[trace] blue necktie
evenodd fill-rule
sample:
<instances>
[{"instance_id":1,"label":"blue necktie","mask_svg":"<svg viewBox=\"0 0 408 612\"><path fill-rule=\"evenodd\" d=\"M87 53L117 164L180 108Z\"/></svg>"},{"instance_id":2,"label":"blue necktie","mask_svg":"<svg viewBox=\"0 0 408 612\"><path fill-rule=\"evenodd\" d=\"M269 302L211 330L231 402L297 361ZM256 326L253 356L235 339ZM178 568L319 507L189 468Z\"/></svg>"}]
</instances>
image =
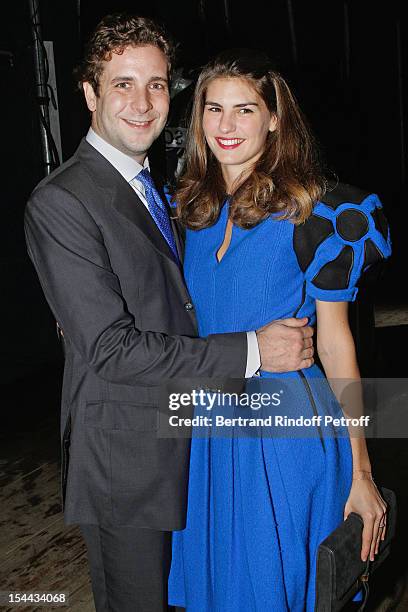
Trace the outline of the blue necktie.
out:
<instances>
[{"instance_id":1,"label":"blue necktie","mask_svg":"<svg viewBox=\"0 0 408 612\"><path fill-rule=\"evenodd\" d=\"M179 262L179 258L168 214L165 206L155 186L149 171L146 167L134 178L141 182L145 189L145 195L149 210L153 219L158 227L173 253L178 264Z\"/></svg>"}]
</instances>

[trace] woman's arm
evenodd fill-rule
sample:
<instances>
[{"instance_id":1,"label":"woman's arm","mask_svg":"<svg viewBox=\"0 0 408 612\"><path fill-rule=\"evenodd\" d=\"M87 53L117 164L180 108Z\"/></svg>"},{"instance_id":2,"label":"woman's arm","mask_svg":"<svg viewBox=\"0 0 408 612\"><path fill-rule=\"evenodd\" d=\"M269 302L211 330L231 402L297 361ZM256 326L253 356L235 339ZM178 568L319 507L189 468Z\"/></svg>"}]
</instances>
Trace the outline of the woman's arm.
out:
<instances>
[{"instance_id":1,"label":"woman's arm","mask_svg":"<svg viewBox=\"0 0 408 612\"><path fill-rule=\"evenodd\" d=\"M348 320L348 302L325 302L316 300L317 322L317 351L330 385L347 416L357 417L363 414L363 404L359 370L356 358L355 347ZM362 428L349 427L353 461L353 479L349 497L345 506L344 519L351 512L355 512L361 515L364 521L361 557L364 562L370 554L370 560L374 560L374 556L378 551L380 539L384 539L385 527L381 527L385 522L386 503L382 499L371 477L371 465Z\"/></svg>"}]
</instances>

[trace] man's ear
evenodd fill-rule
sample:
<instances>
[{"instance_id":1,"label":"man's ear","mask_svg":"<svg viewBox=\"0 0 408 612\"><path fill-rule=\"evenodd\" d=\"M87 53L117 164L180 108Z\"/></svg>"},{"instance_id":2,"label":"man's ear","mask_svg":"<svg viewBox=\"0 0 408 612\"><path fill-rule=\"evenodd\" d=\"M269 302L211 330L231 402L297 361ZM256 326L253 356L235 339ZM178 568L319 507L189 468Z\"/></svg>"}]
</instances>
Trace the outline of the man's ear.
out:
<instances>
[{"instance_id":1,"label":"man's ear","mask_svg":"<svg viewBox=\"0 0 408 612\"><path fill-rule=\"evenodd\" d=\"M97 97L92 86L89 82L86 81L82 84L87 106L89 110L89 111L94 112L96 109L96 101Z\"/></svg>"}]
</instances>

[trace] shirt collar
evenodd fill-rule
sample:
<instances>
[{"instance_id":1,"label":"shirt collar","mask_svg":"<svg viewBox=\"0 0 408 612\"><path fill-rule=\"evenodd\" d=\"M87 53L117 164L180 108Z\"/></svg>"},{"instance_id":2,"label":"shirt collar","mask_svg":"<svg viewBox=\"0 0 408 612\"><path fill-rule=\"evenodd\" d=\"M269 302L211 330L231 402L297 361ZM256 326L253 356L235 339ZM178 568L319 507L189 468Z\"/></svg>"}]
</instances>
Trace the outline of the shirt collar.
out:
<instances>
[{"instance_id":1,"label":"shirt collar","mask_svg":"<svg viewBox=\"0 0 408 612\"><path fill-rule=\"evenodd\" d=\"M112 164L115 168L124 178L128 182L132 181L142 170L144 168L150 169L147 155L145 159L143 166L134 159L118 150L118 149L110 144L100 136L90 127L85 140L92 146Z\"/></svg>"}]
</instances>

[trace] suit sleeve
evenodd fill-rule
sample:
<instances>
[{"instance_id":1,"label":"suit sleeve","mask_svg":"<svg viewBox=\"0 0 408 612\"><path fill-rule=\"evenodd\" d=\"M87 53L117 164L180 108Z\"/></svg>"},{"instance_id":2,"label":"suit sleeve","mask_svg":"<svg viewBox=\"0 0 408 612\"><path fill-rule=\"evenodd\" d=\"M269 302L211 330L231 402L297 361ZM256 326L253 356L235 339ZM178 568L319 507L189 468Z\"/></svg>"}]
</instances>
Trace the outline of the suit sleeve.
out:
<instances>
[{"instance_id":1,"label":"suit sleeve","mask_svg":"<svg viewBox=\"0 0 408 612\"><path fill-rule=\"evenodd\" d=\"M246 333L212 335L205 338L195 338L138 330L133 317L127 310L121 291L119 279L112 269L100 229L83 205L69 192L56 185L48 183L34 192L26 208L25 228L28 251L37 272L47 300L56 319L61 325L67 338L97 375L113 383L132 385L138 384L156 386L163 379L176 378L222 376L236 378L244 378L247 352Z\"/></svg>"}]
</instances>

